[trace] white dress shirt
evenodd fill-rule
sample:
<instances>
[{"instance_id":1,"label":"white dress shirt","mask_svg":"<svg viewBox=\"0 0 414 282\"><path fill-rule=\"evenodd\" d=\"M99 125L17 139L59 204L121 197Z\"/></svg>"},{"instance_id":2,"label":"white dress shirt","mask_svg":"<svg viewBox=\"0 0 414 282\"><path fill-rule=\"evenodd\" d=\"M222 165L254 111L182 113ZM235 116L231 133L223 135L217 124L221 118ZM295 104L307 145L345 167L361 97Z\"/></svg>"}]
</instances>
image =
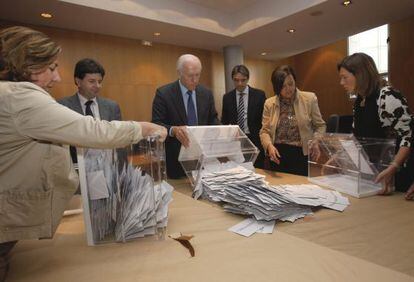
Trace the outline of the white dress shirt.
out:
<instances>
[{"instance_id":1,"label":"white dress shirt","mask_svg":"<svg viewBox=\"0 0 414 282\"><path fill-rule=\"evenodd\" d=\"M94 118L99 119L100 119L99 109L98 104L96 97L92 98L94 99L89 99L93 101L93 103L91 103L91 110L94 116ZM86 106L85 103L90 100L88 99L83 96L78 92L77 94L79 98L83 113L85 115L86 110Z\"/></svg>"}]
</instances>

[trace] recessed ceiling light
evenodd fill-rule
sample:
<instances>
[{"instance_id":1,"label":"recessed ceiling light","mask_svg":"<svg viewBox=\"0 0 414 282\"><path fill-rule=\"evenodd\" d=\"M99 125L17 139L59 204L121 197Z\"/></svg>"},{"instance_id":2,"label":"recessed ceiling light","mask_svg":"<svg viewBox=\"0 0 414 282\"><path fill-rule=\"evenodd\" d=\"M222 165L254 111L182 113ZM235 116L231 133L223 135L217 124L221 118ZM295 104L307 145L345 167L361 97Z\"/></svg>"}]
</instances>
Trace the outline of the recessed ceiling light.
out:
<instances>
[{"instance_id":1,"label":"recessed ceiling light","mask_svg":"<svg viewBox=\"0 0 414 282\"><path fill-rule=\"evenodd\" d=\"M155 31L154 36L160 36L162 34L160 32L156 32Z\"/></svg>"},{"instance_id":2,"label":"recessed ceiling light","mask_svg":"<svg viewBox=\"0 0 414 282\"><path fill-rule=\"evenodd\" d=\"M266 56L268 54L266 52L262 52L261 54L262 56Z\"/></svg>"},{"instance_id":3,"label":"recessed ceiling light","mask_svg":"<svg viewBox=\"0 0 414 282\"><path fill-rule=\"evenodd\" d=\"M297 31L295 29L291 28L292 29L288 29L287 32L290 33L294 33Z\"/></svg>"},{"instance_id":4,"label":"recessed ceiling light","mask_svg":"<svg viewBox=\"0 0 414 282\"><path fill-rule=\"evenodd\" d=\"M151 41L143 40L141 42L142 45L147 46L152 46L152 42Z\"/></svg>"},{"instance_id":5,"label":"recessed ceiling light","mask_svg":"<svg viewBox=\"0 0 414 282\"><path fill-rule=\"evenodd\" d=\"M44 13L39 14L41 15L41 17L49 19L53 17L52 14L44 12Z\"/></svg>"},{"instance_id":6,"label":"recessed ceiling light","mask_svg":"<svg viewBox=\"0 0 414 282\"><path fill-rule=\"evenodd\" d=\"M343 0L342 5L346 7L352 4L352 1L350 0L346 0L348 1L344 1Z\"/></svg>"}]
</instances>

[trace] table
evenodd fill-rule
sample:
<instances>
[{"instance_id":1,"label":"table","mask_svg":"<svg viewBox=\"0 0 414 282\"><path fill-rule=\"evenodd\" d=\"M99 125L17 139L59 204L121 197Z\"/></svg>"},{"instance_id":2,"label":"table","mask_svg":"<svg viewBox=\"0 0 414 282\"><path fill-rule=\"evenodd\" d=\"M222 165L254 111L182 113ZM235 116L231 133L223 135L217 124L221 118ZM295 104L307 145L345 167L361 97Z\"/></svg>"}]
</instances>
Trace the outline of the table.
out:
<instances>
[{"instance_id":1,"label":"table","mask_svg":"<svg viewBox=\"0 0 414 282\"><path fill-rule=\"evenodd\" d=\"M363 199L350 198L351 205L342 213L326 209L317 210L313 216L291 223L277 223L273 234L256 234L248 239L227 231L229 227L241 221L244 217L226 213L216 204L195 200L190 197L191 190L187 180L170 181L176 188L170 208L168 233L182 232L196 236L191 240L197 256L191 258L188 251L177 242L168 238L163 241L157 241L154 237L140 239L124 244L113 244L91 247L87 247L82 215L64 218L53 240L29 241L19 242L13 252L11 270L8 281L414 281L414 202L405 201L402 194L384 197L376 196ZM287 174L259 171L267 176L267 180L274 184L281 183L307 183L306 178Z\"/></svg>"}]
</instances>

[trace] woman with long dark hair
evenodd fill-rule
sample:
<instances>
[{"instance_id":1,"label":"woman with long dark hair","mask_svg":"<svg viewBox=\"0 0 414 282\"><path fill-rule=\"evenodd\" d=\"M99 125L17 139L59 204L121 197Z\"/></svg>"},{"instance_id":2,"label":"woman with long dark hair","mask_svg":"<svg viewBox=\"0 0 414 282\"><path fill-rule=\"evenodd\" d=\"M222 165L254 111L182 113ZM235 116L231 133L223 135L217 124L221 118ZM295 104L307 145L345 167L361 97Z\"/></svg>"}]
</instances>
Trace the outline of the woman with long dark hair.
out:
<instances>
[{"instance_id":1,"label":"woman with long dark hair","mask_svg":"<svg viewBox=\"0 0 414 282\"><path fill-rule=\"evenodd\" d=\"M390 166L381 172L375 181L383 183L383 189L379 194L387 194L391 193L394 187L394 177L396 190L405 192L414 180L414 156L412 148L413 140L412 128L413 124L413 119L410 113L406 99L401 93L390 86L379 74L374 61L369 55L362 53L356 53L344 58L337 66L340 78L340 83L348 93L357 95L354 105L354 117L353 132L356 137L387 138L395 138L397 142L396 153L395 157Z\"/></svg>"}]
</instances>

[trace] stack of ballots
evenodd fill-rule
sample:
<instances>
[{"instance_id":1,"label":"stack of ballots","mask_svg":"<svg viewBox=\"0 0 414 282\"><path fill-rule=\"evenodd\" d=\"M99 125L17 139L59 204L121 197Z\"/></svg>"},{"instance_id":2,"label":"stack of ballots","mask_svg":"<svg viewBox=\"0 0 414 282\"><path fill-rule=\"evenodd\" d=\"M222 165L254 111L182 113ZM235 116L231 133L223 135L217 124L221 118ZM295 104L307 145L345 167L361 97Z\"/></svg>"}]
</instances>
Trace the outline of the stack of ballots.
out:
<instances>
[{"instance_id":1,"label":"stack of ballots","mask_svg":"<svg viewBox=\"0 0 414 282\"><path fill-rule=\"evenodd\" d=\"M146 151L151 170L143 166L137 166L132 163L131 150L122 149L112 150L103 150L87 149L83 155L83 150L78 150L78 159L84 210L84 215L87 237L89 245L111 242L124 242L128 240L154 234L161 235L168 222L168 206L172 199L173 188L161 178L154 179L154 175L159 176L164 173L154 173L153 168L161 169L160 160L151 156L151 150ZM149 141L143 140L144 144Z\"/></svg>"},{"instance_id":2,"label":"stack of ballots","mask_svg":"<svg viewBox=\"0 0 414 282\"><path fill-rule=\"evenodd\" d=\"M125 241L129 239L151 235L156 232L155 228L161 228L166 227L168 220L168 205L171 201L173 188L167 182L163 181L161 183L154 185L152 177L148 174L144 173L139 167L134 168L129 163L124 168L119 179L120 183L121 198L118 212L117 213L117 223L115 227L115 235L117 241Z\"/></svg>"},{"instance_id":3,"label":"stack of ballots","mask_svg":"<svg viewBox=\"0 0 414 282\"><path fill-rule=\"evenodd\" d=\"M198 188L202 190L202 197L215 202L221 203L226 211L234 213L252 216L257 220L264 220L268 221L273 220L290 221L292 222L307 215L312 214L311 208L320 206L342 211L349 205L348 199L335 191L325 190L316 185L305 184L299 185L276 185L270 186L264 179L265 177L241 166L235 166L235 167L217 171L203 173L201 180L201 184Z\"/></svg>"}]
</instances>

